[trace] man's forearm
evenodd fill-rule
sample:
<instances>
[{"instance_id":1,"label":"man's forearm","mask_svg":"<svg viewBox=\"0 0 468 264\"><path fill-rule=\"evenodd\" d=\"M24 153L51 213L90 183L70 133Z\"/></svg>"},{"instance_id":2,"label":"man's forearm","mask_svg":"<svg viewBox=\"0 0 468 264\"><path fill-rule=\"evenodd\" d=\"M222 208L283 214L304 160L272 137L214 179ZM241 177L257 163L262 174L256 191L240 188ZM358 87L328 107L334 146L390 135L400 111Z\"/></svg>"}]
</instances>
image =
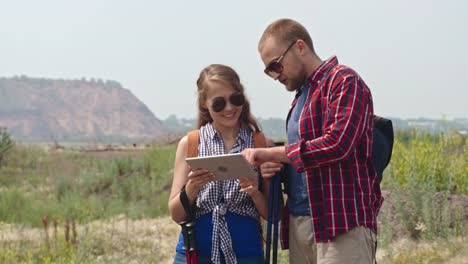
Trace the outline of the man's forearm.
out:
<instances>
[{"instance_id":1,"label":"man's forearm","mask_svg":"<svg viewBox=\"0 0 468 264\"><path fill-rule=\"evenodd\" d=\"M267 153L268 151L268 156L267 160L276 161L278 161L284 163L289 163L291 162L287 155L286 156L286 151L285 146L277 146L279 147L274 147L266 149Z\"/></svg>"}]
</instances>

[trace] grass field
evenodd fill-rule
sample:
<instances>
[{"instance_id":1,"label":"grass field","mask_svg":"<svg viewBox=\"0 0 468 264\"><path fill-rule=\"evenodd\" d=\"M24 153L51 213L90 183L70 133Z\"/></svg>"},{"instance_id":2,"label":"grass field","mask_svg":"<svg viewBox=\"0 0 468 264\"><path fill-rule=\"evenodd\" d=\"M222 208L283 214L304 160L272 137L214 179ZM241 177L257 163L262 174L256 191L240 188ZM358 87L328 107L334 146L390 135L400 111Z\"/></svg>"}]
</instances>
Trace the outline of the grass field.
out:
<instances>
[{"instance_id":1,"label":"grass field","mask_svg":"<svg viewBox=\"0 0 468 264\"><path fill-rule=\"evenodd\" d=\"M16 144L0 161L0 263L170 263L179 230L178 226L169 219L167 209L167 196L170 188L175 145L155 146L142 149L120 149L116 151L79 151L71 149L47 149L38 146ZM432 135L412 131L397 133L392 161L384 176L382 187L387 198L379 218L379 263L468 263L468 243L466 239L468 169L467 164L466 137L458 134ZM280 253L280 263L287 263L287 251Z\"/></svg>"}]
</instances>

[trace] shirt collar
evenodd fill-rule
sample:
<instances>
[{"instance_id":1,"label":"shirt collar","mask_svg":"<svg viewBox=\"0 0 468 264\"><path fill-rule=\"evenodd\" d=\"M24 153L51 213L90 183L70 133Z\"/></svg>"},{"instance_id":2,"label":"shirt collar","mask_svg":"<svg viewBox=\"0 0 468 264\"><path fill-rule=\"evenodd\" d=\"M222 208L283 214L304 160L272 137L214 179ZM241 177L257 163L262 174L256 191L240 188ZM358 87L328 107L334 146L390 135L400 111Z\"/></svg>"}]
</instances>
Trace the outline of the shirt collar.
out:
<instances>
[{"instance_id":1,"label":"shirt collar","mask_svg":"<svg viewBox=\"0 0 468 264\"><path fill-rule=\"evenodd\" d=\"M332 68L338 64L338 60L336 56L333 56L326 60L313 72L311 74L308 78L306 84L310 84L315 83L322 79Z\"/></svg>"},{"instance_id":2,"label":"shirt collar","mask_svg":"<svg viewBox=\"0 0 468 264\"><path fill-rule=\"evenodd\" d=\"M205 130L210 140L214 140L215 136L217 136L217 132L218 133L214 128L211 123L207 123L205 126Z\"/></svg>"},{"instance_id":3,"label":"shirt collar","mask_svg":"<svg viewBox=\"0 0 468 264\"><path fill-rule=\"evenodd\" d=\"M310 74L305 83L301 87L301 88L297 90L295 95L295 99L299 98L303 91L306 87L310 87L312 84L316 83L324 77L334 66L338 64L338 60L336 56L333 56L323 62L317 69Z\"/></svg>"},{"instance_id":4,"label":"shirt collar","mask_svg":"<svg viewBox=\"0 0 468 264\"><path fill-rule=\"evenodd\" d=\"M208 135L211 140L221 139L221 135L219 133L213 126L211 122L210 122L205 125L206 131ZM240 139L242 144L244 144L249 135L249 129L245 128L241 126L239 133L237 137L236 142Z\"/></svg>"}]
</instances>

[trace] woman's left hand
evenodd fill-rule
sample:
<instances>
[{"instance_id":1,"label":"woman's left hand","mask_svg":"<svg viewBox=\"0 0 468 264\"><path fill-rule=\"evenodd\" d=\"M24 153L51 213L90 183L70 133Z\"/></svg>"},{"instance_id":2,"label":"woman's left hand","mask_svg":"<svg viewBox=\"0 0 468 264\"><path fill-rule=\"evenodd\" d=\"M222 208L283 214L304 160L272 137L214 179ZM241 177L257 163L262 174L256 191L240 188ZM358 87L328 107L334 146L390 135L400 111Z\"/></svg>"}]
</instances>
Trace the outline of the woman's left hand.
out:
<instances>
[{"instance_id":1,"label":"woman's left hand","mask_svg":"<svg viewBox=\"0 0 468 264\"><path fill-rule=\"evenodd\" d=\"M240 192L244 192L248 194L251 198L252 197L257 195L261 193L260 192L258 188L258 181L257 179L245 178L241 178L240 181L240 188L241 186Z\"/></svg>"}]
</instances>

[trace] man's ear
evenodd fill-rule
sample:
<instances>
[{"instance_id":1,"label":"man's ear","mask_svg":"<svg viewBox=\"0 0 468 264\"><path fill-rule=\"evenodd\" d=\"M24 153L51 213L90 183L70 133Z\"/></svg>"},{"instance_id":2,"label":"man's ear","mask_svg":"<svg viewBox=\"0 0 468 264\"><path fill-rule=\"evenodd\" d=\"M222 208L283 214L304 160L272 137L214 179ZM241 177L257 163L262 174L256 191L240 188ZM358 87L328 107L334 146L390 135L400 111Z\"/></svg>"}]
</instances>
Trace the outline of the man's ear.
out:
<instances>
[{"instance_id":1,"label":"man's ear","mask_svg":"<svg viewBox=\"0 0 468 264\"><path fill-rule=\"evenodd\" d=\"M296 44L300 54L303 55L305 52L307 48L307 44L301 39L298 39Z\"/></svg>"}]
</instances>

